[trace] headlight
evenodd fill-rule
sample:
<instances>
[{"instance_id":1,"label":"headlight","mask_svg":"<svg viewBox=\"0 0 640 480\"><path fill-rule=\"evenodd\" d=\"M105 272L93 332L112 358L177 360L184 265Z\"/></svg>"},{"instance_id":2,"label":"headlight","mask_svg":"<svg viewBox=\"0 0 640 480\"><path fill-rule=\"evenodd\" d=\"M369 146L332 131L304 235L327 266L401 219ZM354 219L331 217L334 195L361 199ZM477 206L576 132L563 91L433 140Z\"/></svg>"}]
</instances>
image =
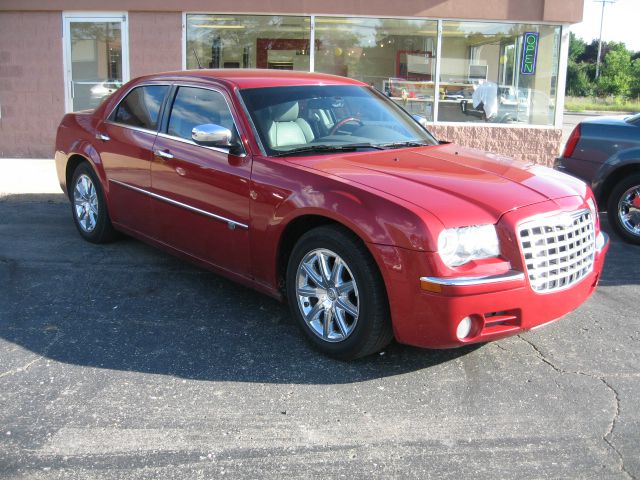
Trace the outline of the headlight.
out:
<instances>
[{"instance_id":1,"label":"headlight","mask_svg":"<svg viewBox=\"0 0 640 480\"><path fill-rule=\"evenodd\" d=\"M479 225L465 227L446 229L439 235L438 242L438 252L444 263L451 267L465 264L473 260L494 257L500 255L499 244L496 230L494 225Z\"/></svg>"},{"instance_id":2,"label":"headlight","mask_svg":"<svg viewBox=\"0 0 640 480\"><path fill-rule=\"evenodd\" d=\"M597 218L597 209L594 201L592 197L587 200L587 204L592 213L595 219L596 216Z\"/></svg>"}]
</instances>

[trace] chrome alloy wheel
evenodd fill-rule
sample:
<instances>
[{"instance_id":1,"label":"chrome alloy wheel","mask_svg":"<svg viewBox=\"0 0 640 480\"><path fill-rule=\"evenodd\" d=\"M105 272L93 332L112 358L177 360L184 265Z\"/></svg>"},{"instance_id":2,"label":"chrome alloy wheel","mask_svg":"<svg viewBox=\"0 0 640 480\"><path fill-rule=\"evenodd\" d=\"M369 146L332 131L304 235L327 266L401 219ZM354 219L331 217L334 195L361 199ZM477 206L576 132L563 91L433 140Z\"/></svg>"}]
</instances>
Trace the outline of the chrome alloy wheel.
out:
<instances>
[{"instance_id":1,"label":"chrome alloy wheel","mask_svg":"<svg viewBox=\"0 0 640 480\"><path fill-rule=\"evenodd\" d=\"M358 320L360 306L357 285L354 277L348 266L338 254L326 249L316 249L306 254L298 266L296 277L296 291L298 306L308 327L320 338L328 342L339 342L345 340L354 330Z\"/></svg>"},{"instance_id":2,"label":"chrome alloy wheel","mask_svg":"<svg viewBox=\"0 0 640 480\"><path fill-rule=\"evenodd\" d=\"M618 204L618 216L623 227L630 233L636 236L640 236L640 186L637 185L630 188L622 195Z\"/></svg>"},{"instance_id":3,"label":"chrome alloy wheel","mask_svg":"<svg viewBox=\"0 0 640 480\"><path fill-rule=\"evenodd\" d=\"M74 187L73 195L74 199L74 209L76 218L81 229L88 233L93 231L97 225L98 215L98 199L96 189L90 177L85 174L83 174L78 177Z\"/></svg>"}]
</instances>

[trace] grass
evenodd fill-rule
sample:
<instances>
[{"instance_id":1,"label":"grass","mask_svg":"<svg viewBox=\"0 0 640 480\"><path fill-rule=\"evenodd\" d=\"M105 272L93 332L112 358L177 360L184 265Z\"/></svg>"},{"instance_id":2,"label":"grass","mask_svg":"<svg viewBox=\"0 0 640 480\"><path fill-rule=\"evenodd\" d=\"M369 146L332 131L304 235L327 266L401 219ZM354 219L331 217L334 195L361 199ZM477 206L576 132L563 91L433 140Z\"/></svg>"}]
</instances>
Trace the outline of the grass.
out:
<instances>
[{"instance_id":1,"label":"grass","mask_svg":"<svg viewBox=\"0 0 640 480\"><path fill-rule=\"evenodd\" d=\"M565 110L573 112L592 111L610 111L635 113L640 112L640 99L623 99L615 97L573 97L567 96L565 99Z\"/></svg>"}]
</instances>

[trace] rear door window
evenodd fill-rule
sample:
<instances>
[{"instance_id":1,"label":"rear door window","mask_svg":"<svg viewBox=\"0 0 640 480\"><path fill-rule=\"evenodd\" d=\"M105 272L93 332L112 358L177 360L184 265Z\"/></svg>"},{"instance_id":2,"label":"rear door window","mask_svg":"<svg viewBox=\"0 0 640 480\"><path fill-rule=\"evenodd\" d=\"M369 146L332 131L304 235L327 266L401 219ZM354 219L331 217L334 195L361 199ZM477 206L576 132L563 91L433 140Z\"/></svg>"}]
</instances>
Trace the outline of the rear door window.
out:
<instances>
[{"instance_id":1,"label":"rear door window","mask_svg":"<svg viewBox=\"0 0 640 480\"><path fill-rule=\"evenodd\" d=\"M130 91L120 103L111 116L110 120L116 123L155 131L157 128L160 110L165 97L169 89L168 85L150 85L137 87Z\"/></svg>"}]
</instances>

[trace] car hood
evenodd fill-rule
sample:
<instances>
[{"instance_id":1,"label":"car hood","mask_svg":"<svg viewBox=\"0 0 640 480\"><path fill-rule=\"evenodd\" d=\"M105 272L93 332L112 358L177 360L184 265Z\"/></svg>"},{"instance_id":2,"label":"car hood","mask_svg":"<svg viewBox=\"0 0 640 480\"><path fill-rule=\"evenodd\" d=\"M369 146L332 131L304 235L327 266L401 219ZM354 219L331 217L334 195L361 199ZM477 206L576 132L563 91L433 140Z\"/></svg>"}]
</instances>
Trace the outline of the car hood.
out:
<instances>
[{"instance_id":1,"label":"car hood","mask_svg":"<svg viewBox=\"0 0 640 480\"><path fill-rule=\"evenodd\" d=\"M355 153L334 156L290 158L290 161L375 189L405 200L425 209L437 217L447 227L475 224L494 223L506 212L537 203L577 195L586 196L587 188L584 183L574 178L551 169L530 163L519 162L509 158L455 145L454 144L406 149Z\"/></svg>"}]
</instances>

